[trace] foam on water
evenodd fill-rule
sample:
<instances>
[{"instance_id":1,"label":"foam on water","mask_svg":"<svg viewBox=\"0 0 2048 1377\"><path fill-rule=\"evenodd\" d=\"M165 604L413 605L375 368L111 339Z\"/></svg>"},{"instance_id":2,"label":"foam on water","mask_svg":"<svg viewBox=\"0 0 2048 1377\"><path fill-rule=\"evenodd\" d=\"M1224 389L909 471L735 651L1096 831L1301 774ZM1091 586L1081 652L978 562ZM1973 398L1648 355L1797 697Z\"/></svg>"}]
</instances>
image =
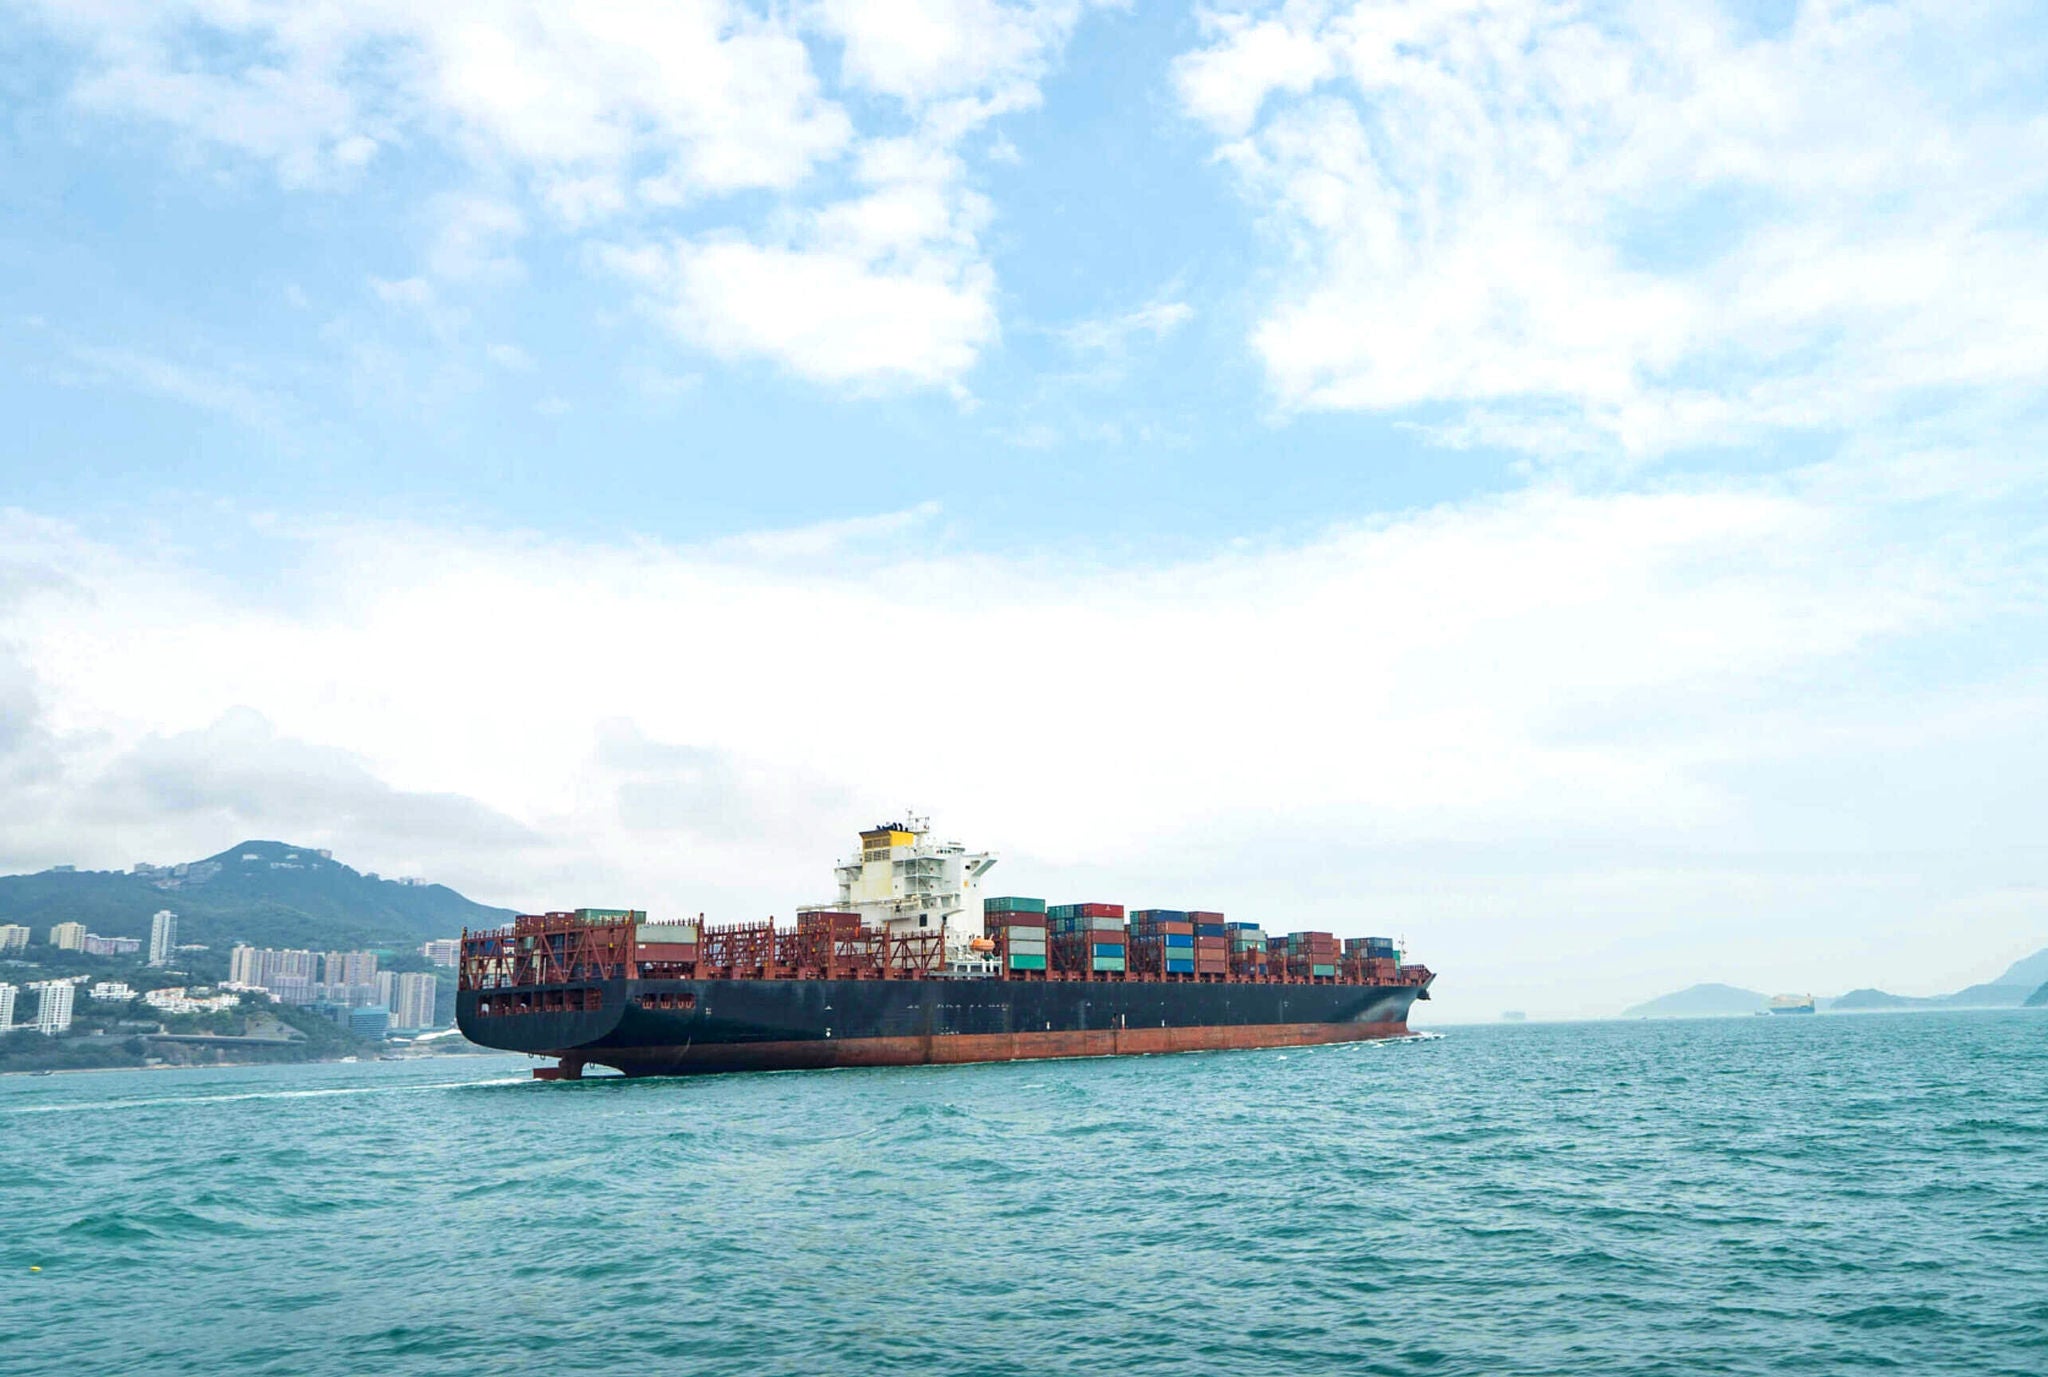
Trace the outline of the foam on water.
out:
<instances>
[{"instance_id":1,"label":"foam on water","mask_svg":"<svg viewBox=\"0 0 2048 1377\"><path fill-rule=\"evenodd\" d=\"M723 1373L1152 1374L2026 1373L2048 1372L2048 1015L2014 1012L1651 1024L1509 1025L1326 1049L638 1082L532 1083L524 1058L0 1079L0 1297L6 1373Z\"/></svg>"}]
</instances>

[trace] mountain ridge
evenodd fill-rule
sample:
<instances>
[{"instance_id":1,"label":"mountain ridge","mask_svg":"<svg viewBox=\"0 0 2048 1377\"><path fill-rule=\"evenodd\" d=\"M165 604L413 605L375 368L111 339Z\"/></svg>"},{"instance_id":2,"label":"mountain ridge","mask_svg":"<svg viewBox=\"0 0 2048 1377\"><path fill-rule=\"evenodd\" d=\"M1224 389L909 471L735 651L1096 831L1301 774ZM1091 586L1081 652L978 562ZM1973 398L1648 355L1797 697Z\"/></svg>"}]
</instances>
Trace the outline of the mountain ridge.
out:
<instances>
[{"instance_id":1,"label":"mountain ridge","mask_svg":"<svg viewBox=\"0 0 2048 1377\"><path fill-rule=\"evenodd\" d=\"M237 941L262 946L322 948L408 944L508 921L514 911L480 904L443 885L389 880L359 871L313 848L260 839L243 842L198 861L137 871L47 870L30 874L0 876L0 922L28 924L39 942L56 922L78 921L102 935L147 938L152 914L167 907L179 914L179 940L221 949Z\"/></svg>"}]
</instances>

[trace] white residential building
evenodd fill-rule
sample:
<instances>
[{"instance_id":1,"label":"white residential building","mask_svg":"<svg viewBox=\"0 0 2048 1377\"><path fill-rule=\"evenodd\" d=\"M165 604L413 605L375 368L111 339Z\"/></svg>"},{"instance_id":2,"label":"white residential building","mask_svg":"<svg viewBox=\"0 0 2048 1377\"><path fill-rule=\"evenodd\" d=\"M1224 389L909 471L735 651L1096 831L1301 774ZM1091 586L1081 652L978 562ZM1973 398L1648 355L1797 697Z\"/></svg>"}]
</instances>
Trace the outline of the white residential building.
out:
<instances>
[{"instance_id":1,"label":"white residential building","mask_svg":"<svg viewBox=\"0 0 2048 1377\"><path fill-rule=\"evenodd\" d=\"M48 981L32 986L40 993L36 1020L34 1027L37 1032L52 1036L68 1031L71 1026L76 987L68 981Z\"/></svg>"},{"instance_id":2,"label":"white residential building","mask_svg":"<svg viewBox=\"0 0 2048 1377\"><path fill-rule=\"evenodd\" d=\"M458 964L460 953L460 939L435 939L424 943L421 948L421 955L438 966L453 967Z\"/></svg>"},{"instance_id":3,"label":"white residential building","mask_svg":"<svg viewBox=\"0 0 2048 1377\"><path fill-rule=\"evenodd\" d=\"M152 967L165 967L177 948L177 915L171 910L162 910L153 914L150 933L148 963Z\"/></svg>"},{"instance_id":4,"label":"white residential building","mask_svg":"<svg viewBox=\"0 0 2048 1377\"><path fill-rule=\"evenodd\" d=\"M51 926L48 945L60 950L83 951L87 934L84 924L77 922L65 922Z\"/></svg>"},{"instance_id":5,"label":"white residential building","mask_svg":"<svg viewBox=\"0 0 2048 1377\"><path fill-rule=\"evenodd\" d=\"M232 948L230 960L230 983L247 986L260 986L281 1002L295 1004L311 1002L320 993L317 978L320 958L311 951L292 949L261 949L243 944Z\"/></svg>"},{"instance_id":6,"label":"white residential building","mask_svg":"<svg viewBox=\"0 0 2048 1377\"><path fill-rule=\"evenodd\" d=\"M31 930L26 925L8 924L0 926L0 955L7 955L25 950L29 940Z\"/></svg>"},{"instance_id":7,"label":"white residential building","mask_svg":"<svg viewBox=\"0 0 2048 1377\"><path fill-rule=\"evenodd\" d=\"M17 991L14 985L0 982L0 1032L11 1030L13 1025Z\"/></svg>"},{"instance_id":8,"label":"white residential building","mask_svg":"<svg viewBox=\"0 0 2048 1377\"><path fill-rule=\"evenodd\" d=\"M95 1001L127 1002L135 998L136 991L124 982L114 981L100 981L91 986L90 997Z\"/></svg>"},{"instance_id":9,"label":"white residential building","mask_svg":"<svg viewBox=\"0 0 2048 1377\"><path fill-rule=\"evenodd\" d=\"M224 991L210 996L194 997L185 987L149 991L143 995L144 1002L151 1007L169 1013L198 1013L220 1011L232 1008L239 1002L237 994Z\"/></svg>"},{"instance_id":10,"label":"white residential building","mask_svg":"<svg viewBox=\"0 0 2048 1377\"><path fill-rule=\"evenodd\" d=\"M415 1030L435 1027L436 1007L436 980L430 973L402 973L397 976L394 1006L391 1027Z\"/></svg>"}]
</instances>

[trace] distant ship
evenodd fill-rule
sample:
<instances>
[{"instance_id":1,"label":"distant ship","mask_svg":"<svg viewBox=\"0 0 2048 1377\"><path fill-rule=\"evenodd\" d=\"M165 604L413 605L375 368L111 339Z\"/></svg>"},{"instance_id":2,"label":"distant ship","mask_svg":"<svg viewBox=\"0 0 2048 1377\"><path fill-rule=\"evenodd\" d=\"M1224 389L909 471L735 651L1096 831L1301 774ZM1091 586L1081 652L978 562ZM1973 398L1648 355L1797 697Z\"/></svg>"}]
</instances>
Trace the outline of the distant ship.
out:
<instances>
[{"instance_id":1,"label":"distant ship","mask_svg":"<svg viewBox=\"0 0 2048 1377\"><path fill-rule=\"evenodd\" d=\"M1812 1014L1816 1012L1816 1000L1811 994L1801 995L1782 994L1772 998L1769 1005L1769 1012L1773 1014Z\"/></svg>"}]
</instances>

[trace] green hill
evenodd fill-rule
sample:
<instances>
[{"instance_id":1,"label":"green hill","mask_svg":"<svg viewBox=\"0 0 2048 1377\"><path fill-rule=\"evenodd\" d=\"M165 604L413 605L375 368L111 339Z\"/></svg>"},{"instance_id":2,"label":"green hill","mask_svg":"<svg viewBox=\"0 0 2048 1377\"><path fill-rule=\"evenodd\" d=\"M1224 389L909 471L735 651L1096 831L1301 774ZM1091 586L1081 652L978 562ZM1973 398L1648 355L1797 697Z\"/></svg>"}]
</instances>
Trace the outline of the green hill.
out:
<instances>
[{"instance_id":1,"label":"green hill","mask_svg":"<svg viewBox=\"0 0 2048 1377\"><path fill-rule=\"evenodd\" d=\"M56 870L0 877L0 923L26 923L39 943L56 922L77 921L101 935L147 938L152 914L167 907L179 914L179 940L224 950L231 943L323 949L415 944L425 939L454 936L464 927L495 926L511 918L513 911L477 904L446 886L403 883L369 876L309 849L272 841L249 841L198 862L144 874Z\"/></svg>"},{"instance_id":2,"label":"green hill","mask_svg":"<svg viewBox=\"0 0 2048 1377\"><path fill-rule=\"evenodd\" d=\"M2042 986L2036 990L2025 1000L2024 1007L2048 1007L2048 982L2044 982Z\"/></svg>"}]
</instances>

